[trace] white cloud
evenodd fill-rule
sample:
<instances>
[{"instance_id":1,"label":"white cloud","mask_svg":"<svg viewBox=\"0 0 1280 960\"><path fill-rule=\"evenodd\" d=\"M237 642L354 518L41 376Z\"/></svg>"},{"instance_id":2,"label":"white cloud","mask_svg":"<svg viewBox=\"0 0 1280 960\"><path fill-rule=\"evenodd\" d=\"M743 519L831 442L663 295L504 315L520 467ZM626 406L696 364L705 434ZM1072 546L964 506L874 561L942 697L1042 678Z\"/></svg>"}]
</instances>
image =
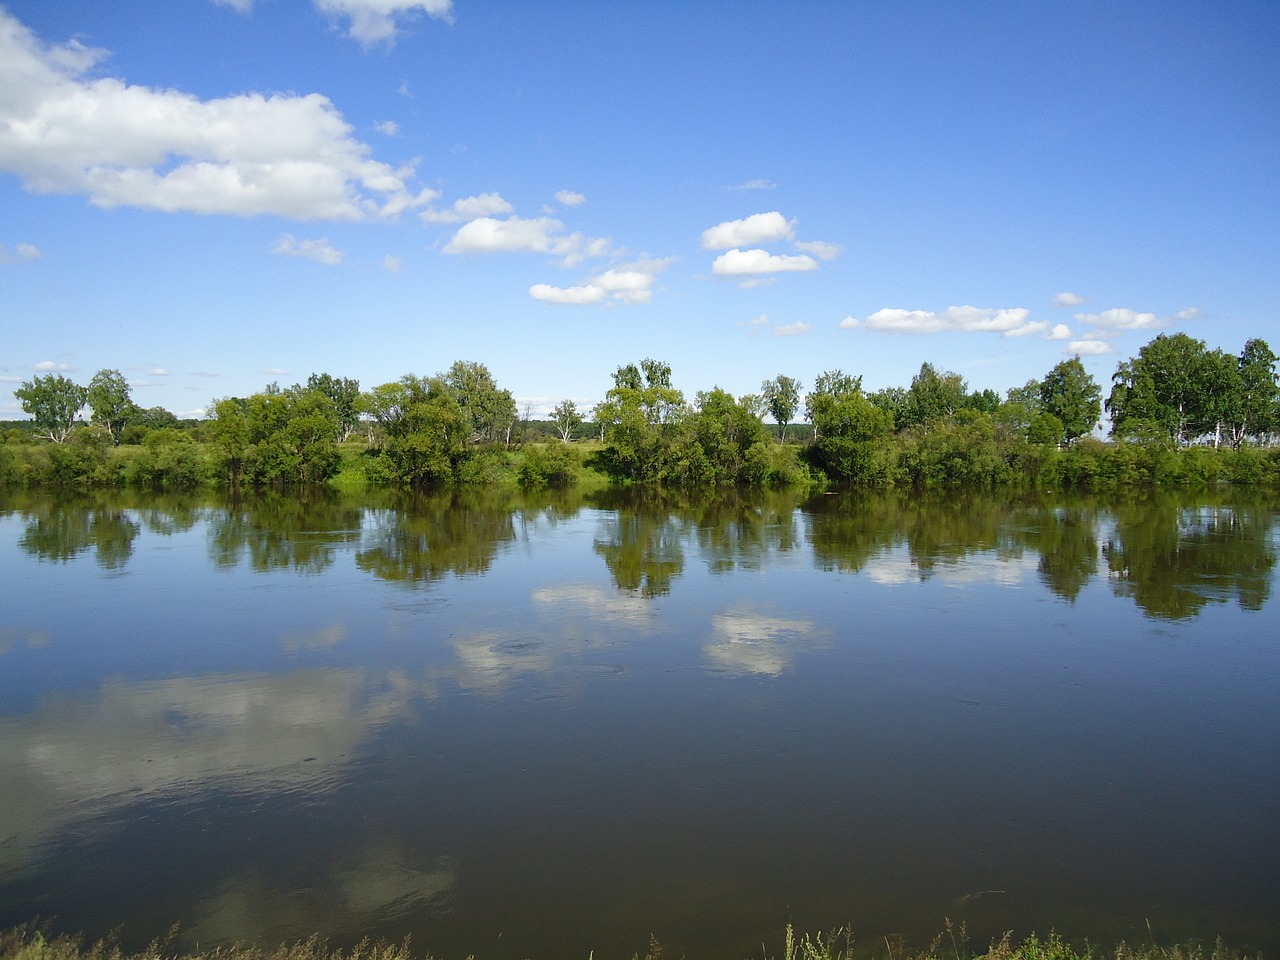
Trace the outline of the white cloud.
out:
<instances>
[{"instance_id":1,"label":"white cloud","mask_svg":"<svg viewBox=\"0 0 1280 960\"><path fill-rule=\"evenodd\" d=\"M51 372L70 372L73 368L65 363L59 363L49 360L45 360L37 363L34 368L38 372L48 373Z\"/></svg>"},{"instance_id":2,"label":"white cloud","mask_svg":"<svg viewBox=\"0 0 1280 960\"><path fill-rule=\"evenodd\" d=\"M1083 339L1070 342L1063 352L1068 355L1095 356L1100 356L1114 353L1115 351L1111 344L1103 340L1095 339Z\"/></svg>"},{"instance_id":3,"label":"white cloud","mask_svg":"<svg viewBox=\"0 0 1280 960\"><path fill-rule=\"evenodd\" d=\"M0 264L17 262L23 260L34 260L42 257L39 249L30 243L22 243L17 246L13 253L9 253L8 247L0 243Z\"/></svg>"},{"instance_id":4,"label":"white cloud","mask_svg":"<svg viewBox=\"0 0 1280 960\"><path fill-rule=\"evenodd\" d=\"M413 168L396 169L369 158L370 148L353 137L351 128L326 96L249 93L206 101L176 90L157 90L111 78L89 79L86 74L107 55L73 40L63 45L47 45L4 9L0 10L0 169L20 176L26 189L39 193L86 194L94 205L105 207L130 206L163 211L248 216L272 214L296 220L357 219L391 215L435 198L433 190L413 194L405 183Z\"/></svg>"},{"instance_id":5,"label":"white cloud","mask_svg":"<svg viewBox=\"0 0 1280 960\"><path fill-rule=\"evenodd\" d=\"M558 287L546 284L536 284L529 288L530 296L539 301L559 305L586 305L604 302L628 304L650 303L656 277L669 266L671 260L643 259L605 271L576 286Z\"/></svg>"},{"instance_id":6,"label":"white cloud","mask_svg":"<svg viewBox=\"0 0 1280 960\"><path fill-rule=\"evenodd\" d=\"M776 183L767 179L759 178L746 181L741 184L733 185L725 188L731 190L768 190L776 188Z\"/></svg>"},{"instance_id":7,"label":"white cloud","mask_svg":"<svg viewBox=\"0 0 1280 960\"><path fill-rule=\"evenodd\" d=\"M529 292L531 297L542 302L558 305L585 305L598 303L606 298L606 291L598 285L590 284L568 287L558 287L540 283L530 287Z\"/></svg>"},{"instance_id":8,"label":"white cloud","mask_svg":"<svg viewBox=\"0 0 1280 960\"><path fill-rule=\"evenodd\" d=\"M1084 297L1072 292L1064 291L1056 294L1053 299L1053 303L1055 307L1066 308L1077 306L1087 302Z\"/></svg>"},{"instance_id":9,"label":"white cloud","mask_svg":"<svg viewBox=\"0 0 1280 960\"><path fill-rule=\"evenodd\" d=\"M170 375L170 372L166 369L162 367L153 365L146 368L145 372L149 376L157 376L161 377Z\"/></svg>"},{"instance_id":10,"label":"white cloud","mask_svg":"<svg viewBox=\"0 0 1280 960\"><path fill-rule=\"evenodd\" d=\"M838 244L821 241L795 241L794 247L804 253L810 254L821 260L833 260L839 255L841 248Z\"/></svg>"},{"instance_id":11,"label":"white cloud","mask_svg":"<svg viewBox=\"0 0 1280 960\"><path fill-rule=\"evenodd\" d=\"M565 266L577 266L587 258L606 256L613 250L608 238L588 238L580 233L564 234L564 224L552 218L527 219L513 216L503 220L485 216L470 221L460 228L442 250L447 254L482 254L504 252L529 252L549 254L560 257Z\"/></svg>"},{"instance_id":12,"label":"white cloud","mask_svg":"<svg viewBox=\"0 0 1280 960\"><path fill-rule=\"evenodd\" d=\"M1199 318L1203 313L1199 308L1191 307L1178 312L1175 316L1178 321L1192 321ZM19 250L20 254L22 249L20 246Z\"/></svg>"},{"instance_id":13,"label":"white cloud","mask_svg":"<svg viewBox=\"0 0 1280 960\"><path fill-rule=\"evenodd\" d=\"M1073 315L1076 320L1098 330L1114 331L1154 329L1163 326L1154 313L1139 313L1127 308L1113 308L1097 313L1078 313Z\"/></svg>"},{"instance_id":14,"label":"white cloud","mask_svg":"<svg viewBox=\"0 0 1280 960\"><path fill-rule=\"evenodd\" d=\"M775 326L770 334L775 337L799 337L803 336L809 332L811 328L810 324L803 322L794 322L796 323Z\"/></svg>"},{"instance_id":15,"label":"white cloud","mask_svg":"<svg viewBox=\"0 0 1280 960\"><path fill-rule=\"evenodd\" d=\"M1045 339L1052 340L1068 340L1074 333L1068 325L1059 323L1054 325L1050 331L1045 335Z\"/></svg>"},{"instance_id":16,"label":"white cloud","mask_svg":"<svg viewBox=\"0 0 1280 960\"><path fill-rule=\"evenodd\" d=\"M383 268L389 272L394 273L399 273L402 267L403 259L389 254L384 257L382 264Z\"/></svg>"},{"instance_id":17,"label":"white cloud","mask_svg":"<svg viewBox=\"0 0 1280 960\"><path fill-rule=\"evenodd\" d=\"M1027 322L1024 326L1009 329L1003 333L1003 336L1013 338L1027 337L1048 330L1050 324L1046 321Z\"/></svg>"},{"instance_id":18,"label":"white cloud","mask_svg":"<svg viewBox=\"0 0 1280 960\"><path fill-rule=\"evenodd\" d=\"M586 198L584 194L566 190L561 190L556 193L556 200L561 204L567 207L575 207L580 205L585 202Z\"/></svg>"},{"instance_id":19,"label":"white cloud","mask_svg":"<svg viewBox=\"0 0 1280 960\"><path fill-rule=\"evenodd\" d=\"M214 5L228 7L241 14L248 14L252 12L253 4L253 0L213 0Z\"/></svg>"},{"instance_id":20,"label":"white cloud","mask_svg":"<svg viewBox=\"0 0 1280 960\"><path fill-rule=\"evenodd\" d=\"M421 11L434 18L450 21L452 13L452 0L314 0L316 8L322 12L337 18L345 18L350 21L349 35L367 48L381 43L394 44L398 28L398 18Z\"/></svg>"},{"instance_id":21,"label":"white cloud","mask_svg":"<svg viewBox=\"0 0 1280 960\"><path fill-rule=\"evenodd\" d=\"M291 235L283 234L272 248L273 253L289 256L310 259L326 265L335 266L343 263L344 253L332 247L327 239L309 240L298 240Z\"/></svg>"},{"instance_id":22,"label":"white cloud","mask_svg":"<svg viewBox=\"0 0 1280 960\"><path fill-rule=\"evenodd\" d=\"M495 191L456 200L447 210L438 210L428 207L420 215L425 223L459 223L471 221L483 217L489 217L500 214L509 214L514 212L514 207Z\"/></svg>"},{"instance_id":23,"label":"white cloud","mask_svg":"<svg viewBox=\"0 0 1280 960\"><path fill-rule=\"evenodd\" d=\"M395 137L399 135L400 131L399 125L393 120L375 122L374 129L383 134L389 137Z\"/></svg>"},{"instance_id":24,"label":"white cloud","mask_svg":"<svg viewBox=\"0 0 1280 960\"><path fill-rule=\"evenodd\" d=\"M851 315L847 315L838 325L838 329L857 329L862 326L861 321Z\"/></svg>"},{"instance_id":25,"label":"white cloud","mask_svg":"<svg viewBox=\"0 0 1280 960\"><path fill-rule=\"evenodd\" d=\"M771 254L762 249L743 250L734 248L718 256L712 264L713 272L718 276L746 276L784 272L800 272L818 269L818 263L808 255L785 255Z\"/></svg>"},{"instance_id":26,"label":"white cloud","mask_svg":"<svg viewBox=\"0 0 1280 960\"><path fill-rule=\"evenodd\" d=\"M875 312L861 325L878 332L921 335L945 332L985 332L998 333L1004 336L1018 336L1044 329L1045 324L1028 322L1029 311L1025 308L981 308L966 305L949 307L942 311L909 310L897 308L886 308ZM850 324L850 317L840 325L846 329L858 326L857 320Z\"/></svg>"},{"instance_id":27,"label":"white cloud","mask_svg":"<svg viewBox=\"0 0 1280 960\"><path fill-rule=\"evenodd\" d=\"M264 368L261 372L266 375L277 376L287 375L288 371L282 368Z\"/></svg>"},{"instance_id":28,"label":"white cloud","mask_svg":"<svg viewBox=\"0 0 1280 960\"><path fill-rule=\"evenodd\" d=\"M777 210L750 216L743 219L723 222L704 231L701 236L701 247L706 250L720 250L780 240L790 240L794 238L795 219L788 221Z\"/></svg>"}]
</instances>

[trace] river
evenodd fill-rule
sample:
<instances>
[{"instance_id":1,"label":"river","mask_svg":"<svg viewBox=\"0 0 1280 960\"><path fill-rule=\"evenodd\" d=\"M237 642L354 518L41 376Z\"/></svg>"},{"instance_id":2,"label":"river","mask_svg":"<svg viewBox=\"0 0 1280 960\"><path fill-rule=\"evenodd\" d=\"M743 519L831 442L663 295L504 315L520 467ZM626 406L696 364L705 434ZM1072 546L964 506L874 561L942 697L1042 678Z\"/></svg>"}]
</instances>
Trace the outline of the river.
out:
<instances>
[{"instance_id":1,"label":"river","mask_svg":"<svg viewBox=\"0 0 1280 960\"><path fill-rule=\"evenodd\" d=\"M1280 498L1253 492L1142 492L1104 496L976 493L526 494L465 491L442 494L0 496L0 926L46 916L56 928L143 945L178 921L184 946L321 935L339 943L412 934L414 949L450 960L628 959L656 936L673 956L729 960L779 953L785 924L814 932L848 924L858 944L922 946L950 920L964 924L976 949L1008 929L1107 942L1225 938L1234 947L1280 952L1280 611L1274 598Z\"/></svg>"}]
</instances>

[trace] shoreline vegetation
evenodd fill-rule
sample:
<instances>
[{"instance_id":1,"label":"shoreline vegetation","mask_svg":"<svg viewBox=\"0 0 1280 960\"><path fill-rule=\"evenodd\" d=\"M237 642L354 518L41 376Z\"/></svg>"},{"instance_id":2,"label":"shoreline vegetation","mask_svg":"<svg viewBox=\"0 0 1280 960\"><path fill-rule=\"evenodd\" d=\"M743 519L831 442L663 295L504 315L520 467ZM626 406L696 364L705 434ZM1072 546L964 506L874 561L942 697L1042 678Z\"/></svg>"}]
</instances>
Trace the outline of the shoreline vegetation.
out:
<instances>
[{"instance_id":1,"label":"shoreline vegetation","mask_svg":"<svg viewBox=\"0 0 1280 960\"><path fill-rule=\"evenodd\" d=\"M824 485L887 487L1019 486L1108 488L1133 485L1280 484L1280 392L1275 355L1264 340L1250 339L1237 357L1183 334L1159 335L1116 369L1105 405L1099 385L1076 356L1001 397L992 390L970 391L962 377L924 363L908 387L863 392L862 378L835 369L819 375L810 389L785 374L764 382L758 394L736 397L717 387L688 399L673 383L670 365L650 359L617 368L605 399L586 412L564 399L546 420L533 420L480 362L458 361L442 374L404 377L363 391L357 381L322 373L285 389L273 383L255 394L212 401L203 420L182 421L165 409L137 407L121 372L102 369L83 387L59 373L33 378L14 391L31 419L0 428L0 487L143 487L326 485L349 491L371 486L516 485L528 488L653 483L685 487ZM1105 408L1111 433L1106 440L1095 435Z\"/></svg>"},{"instance_id":2,"label":"shoreline vegetation","mask_svg":"<svg viewBox=\"0 0 1280 960\"><path fill-rule=\"evenodd\" d=\"M1076 945L1055 933L1017 938L1009 931L982 950L971 947L963 926L947 922L945 928L925 948L913 950L890 939L864 947L846 927L827 934L797 934L789 924L779 945L761 944L759 956L742 960L1260 960L1262 953L1245 954L1217 940L1211 947L1195 942L1179 945L1133 944L1123 941L1104 949L1086 940ZM0 932L0 960L433 960L433 954L414 951L408 938L399 942L365 939L345 950L318 936L268 947L240 944L182 951L174 946L178 928L171 929L165 938L153 941L142 951L127 951L111 938L90 943L77 936L48 934L33 923ZM635 952L630 960L698 960L669 951L652 935L644 952ZM485 960L472 954L465 960ZM590 951L586 960L594 960L595 952Z\"/></svg>"}]
</instances>

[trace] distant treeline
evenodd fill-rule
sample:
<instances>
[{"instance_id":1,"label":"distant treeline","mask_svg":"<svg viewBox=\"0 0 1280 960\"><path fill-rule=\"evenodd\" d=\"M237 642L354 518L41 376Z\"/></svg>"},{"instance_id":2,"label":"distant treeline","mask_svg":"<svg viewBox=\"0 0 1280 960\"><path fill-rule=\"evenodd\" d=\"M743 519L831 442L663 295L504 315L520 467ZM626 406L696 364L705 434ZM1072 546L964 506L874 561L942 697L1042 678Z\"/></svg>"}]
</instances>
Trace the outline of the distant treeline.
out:
<instances>
[{"instance_id":1,"label":"distant treeline","mask_svg":"<svg viewBox=\"0 0 1280 960\"><path fill-rule=\"evenodd\" d=\"M1093 437L1103 412L1101 389L1077 357L1057 363L1044 377L1005 391L971 391L961 376L924 363L909 385L864 393L859 376L832 369L819 375L811 388L784 374L764 382L758 394L736 397L717 387L688 396L673 383L670 365L651 359L618 367L605 399L586 412L567 399L556 406L550 419L533 420L481 363L458 361L441 374L404 377L363 391L357 380L318 373L286 389L273 384L250 396L215 399L203 421L181 421L163 408L138 408L121 373L103 369L84 387L61 375L37 377L14 392L33 421L2 431L0 484L141 485L372 483L417 486L450 483L569 484L591 479L693 486L825 482L871 485L1105 485L1154 483L1280 483L1280 396L1275 355L1264 340L1250 339L1237 357L1182 334L1158 336L1117 368L1105 406L1111 425L1110 442Z\"/></svg>"}]
</instances>

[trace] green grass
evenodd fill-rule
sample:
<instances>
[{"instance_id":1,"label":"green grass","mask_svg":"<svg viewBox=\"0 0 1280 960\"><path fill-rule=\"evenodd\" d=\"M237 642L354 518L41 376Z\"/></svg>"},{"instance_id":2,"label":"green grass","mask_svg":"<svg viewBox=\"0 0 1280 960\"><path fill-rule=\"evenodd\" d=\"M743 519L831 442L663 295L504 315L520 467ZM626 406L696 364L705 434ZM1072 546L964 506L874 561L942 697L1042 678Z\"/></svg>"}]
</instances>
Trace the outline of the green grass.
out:
<instances>
[{"instance_id":1,"label":"green grass","mask_svg":"<svg viewBox=\"0 0 1280 960\"><path fill-rule=\"evenodd\" d=\"M1121 943L1107 950L1088 945L1074 946L1055 933L1015 939L1010 932L981 951L970 950L963 927L947 922L944 930L923 951L909 952L886 940L881 948L866 949L845 928L826 934L797 934L788 924L780 957L761 948L760 955L742 960L974 960L1256 960L1262 955L1245 955L1217 941L1211 949L1197 944L1169 947ZM109 939L86 945L81 938L69 936L46 936L38 927L29 924L0 933L0 960L428 960L432 955L414 952L408 939L398 943L364 940L349 949L335 948L319 936L271 947L238 945L186 952L175 950L176 928L140 952L126 952ZM669 956L657 940L652 938L642 960L697 960ZM596 960L593 951L583 960ZM641 960L638 952L631 960Z\"/></svg>"}]
</instances>

